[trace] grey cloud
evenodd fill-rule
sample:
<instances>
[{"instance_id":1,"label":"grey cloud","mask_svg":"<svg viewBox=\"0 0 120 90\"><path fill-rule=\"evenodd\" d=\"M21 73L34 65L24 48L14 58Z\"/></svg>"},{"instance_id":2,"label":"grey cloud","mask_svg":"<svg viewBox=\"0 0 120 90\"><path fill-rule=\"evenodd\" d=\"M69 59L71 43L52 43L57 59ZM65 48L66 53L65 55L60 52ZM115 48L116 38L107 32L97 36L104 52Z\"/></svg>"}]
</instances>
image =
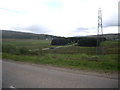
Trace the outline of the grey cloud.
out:
<instances>
[{"instance_id":1,"label":"grey cloud","mask_svg":"<svg viewBox=\"0 0 120 90\"><path fill-rule=\"evenodd\" d=\"M27 30L31 32L38 33L42 34L51 32L52 31L43 26L38 24L33 24L35 25L25 26L21 26L17 25L13 27L12 28L16 30Z\"/></svg>"},{"instance_id":2,"label":"grey cloud","mask_svg":"<svg viewBox=\"0 0 120 90\"><path fill-rule=\"evenodd\" d=\"M119 3L118 14L118 26L120 26L120 1Z\"/></svg>"},{"instance_id":3,"label":"grey cloud","mask_svg":"<svg viewBox=\"0 0 120 90\"><path fill-rule=\"evenodd\" d=\"M104 21L103 22L103 27L118 26L120 26L120 14L117 15L117 13L112 15L111 15L108 20Z\"/></svg>"},{"instance_id":4,"label":"grey cloud","mask_svg":"<svg viewBox=\"0 0 120 90\"><path fill-rule=\"evenodd\" d=\"M74 36L82 36L77 34L82 32L83 34L83 32L85 33L89 33L89 28L83 27L79 27L74 30L70 32L73 34L74 32Z\"/></svg>"},{"instance_id":5,"label":"grey cloud","mask_svg":"<svg viewBox=\"0 0 120 90\"><path fill-rule=\"evenodd\" d=\"M87 30L89 29L84 27L81 27L77 28L77 30Z\"/></svg>"},{"instance_id":6,"label":"grey cloud","mask_svg":"<svg viewBox=\"0 0 120 90\"><path fill-rule=\"evenodd\" d=\"M87 29L88 31L88 28L81 27L77 27L79 28L75 28L77 29L73 32L79 32L84 31L84 33Z\"/></svg>"},{"instance_id":7,"label":"grey cloud","mask_svg":"<svg viewBox=\"0 0 120 90\"><path fill-rule=\"evenodd\" d=\"M77 29L73 31L75 32L84 32L88 33L89 31L89 30L98 28L96 27L98 26L95 27L88 27L90 28L86 27L80 27L76 28Z\"/></svg>"},{"instance_id":8,"label":"grey cloud","mask_svg":"<svg viewBox=\"0 0 120 90\"><path fill-rule=\"evenodd\" d=\"M103 24L103 26L104 28L114 26L119 26L118 22L116 21L117 22L112 21L114 22L111 21L109 21Z\"/></svg>"},{"instance_id":9,"label":"grey cloud","mask_svg":"<svg viewBox=\"0 0 120 90\"><path fill-rule=\"evenodd\" d=\"M103 15L103 27L107 28L105 27L117 26L115 27L120 26L120 1L118 4L118 8L113 7L113 9L111 8L112 9L107 8L109 9L111 13L108 13L109 11L108 12L104 12ZM104 16L106 13L107 16L106 17ZM117 1L116 4L117 6ZM107 19L104 19L105 18Z\"/></svg>"}]
</instances>

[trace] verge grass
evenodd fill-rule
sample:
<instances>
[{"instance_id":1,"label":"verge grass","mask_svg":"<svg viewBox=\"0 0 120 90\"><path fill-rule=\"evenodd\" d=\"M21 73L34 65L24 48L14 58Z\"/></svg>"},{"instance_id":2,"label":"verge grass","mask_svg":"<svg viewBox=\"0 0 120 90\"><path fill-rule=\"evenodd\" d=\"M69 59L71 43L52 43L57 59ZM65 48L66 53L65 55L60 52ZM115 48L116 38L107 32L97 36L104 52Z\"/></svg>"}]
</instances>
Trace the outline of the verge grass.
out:
<instances>
[{"instance_id":1,"label":"verge grass","mask_svg":"<svg viewBox=\"0 0 120 90\"><path fill-rule=\"evenodd\" d=\"M24 55L24 56L19 55L15 55L11 54L3 53L3 58L7 59L16 60L14 61L30 62L38 64L51 64L51 65L64 67L73 68L85 70L101 71L106 72L117 72L118 70L118 65L117 67L118 63L117 65L118 56L116 55L106 55L100 57L104 57L104 60L100 59L102 60L95 61L94 59L94 61L90 58L92 58L92 55L82 54L72 54L74 55L66 54L48 54L40 56L28 56Z\"/></svg>"},{"instance_id":2,"label":"verge grass","mask_svg":"<svg viewBox=\"0 0 120 90\"><path fill-rule=\"evenodd\" d=\"M18 55L7 53L2 53L2 58L7 59L16 60L14 61L30 62L38 64L49 64L55 66L71 68L86 70L90 70L104 72L117 72L118 70L118 54L119 56L118 49L118 42L116 41L106 41L103 43L101 44L106 48L104 48L106 53L103 55L96 56L96 47L85 47L75 46L71 45L71 46L60 47L56 49L53 49L42 51L43 48L53 47L50 44L51 41L47 40L33 40L11 39L3 39L3 41L2 45L5 45L10 44L15 46L19 48L24 46L30 49L38 49L40 50L36 51L40 53L37 55ZM99 60L98 58L99 56Z\"/></svg>"}]
</instances>

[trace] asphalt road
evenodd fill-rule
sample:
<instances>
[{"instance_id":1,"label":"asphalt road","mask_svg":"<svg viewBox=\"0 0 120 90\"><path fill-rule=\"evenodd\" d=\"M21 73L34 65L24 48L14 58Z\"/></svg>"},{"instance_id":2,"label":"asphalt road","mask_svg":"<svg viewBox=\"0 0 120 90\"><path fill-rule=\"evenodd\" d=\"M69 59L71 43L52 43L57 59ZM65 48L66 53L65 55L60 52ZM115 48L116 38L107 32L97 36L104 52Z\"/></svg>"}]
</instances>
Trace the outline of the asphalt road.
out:
<instances>
[{"instance_id":1,"label":"asphalt road","mask_svg":"<svg viewBox=\"0 0 120 90\"><path fill-rule=\"evenodd\" d=\"M8 61L4 60L2 64L3 68L2 66L3 73L2 71L3 76L3 80L2 84L3 88L9 88L13 87L18 88L117 88L118 86L118 80L116 79L112 79L98 76L89 74L87 75L75 72L71 70L66 70L56 69L56 67L49 68L51 67L41 65L29 64L17 62Z\"/></svg>"}]
</instances>

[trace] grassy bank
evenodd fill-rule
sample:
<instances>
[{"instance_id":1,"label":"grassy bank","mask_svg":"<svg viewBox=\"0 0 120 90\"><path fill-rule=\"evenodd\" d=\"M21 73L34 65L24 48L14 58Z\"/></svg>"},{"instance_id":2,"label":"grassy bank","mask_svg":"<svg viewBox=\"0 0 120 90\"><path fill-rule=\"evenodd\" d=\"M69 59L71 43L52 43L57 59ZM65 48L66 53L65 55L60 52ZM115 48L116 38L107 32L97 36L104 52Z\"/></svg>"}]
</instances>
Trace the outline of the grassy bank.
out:
<instances>
[{"instance_id":1,"label":"grassy bank","mask_svg":"<svg viewBox=\"0 0 120 90\"><path fill-rule=\"evenodd\" d=\"M101 71L104 72L114 72L118 71L117 69L118 61L117 63L118 57L117 55L109 55L99 56L102 57L101 59L97 61L96 60L92 60L95 58L91 55L83 54L72 54L74 55L68 54L47 54L40 56L29 56L23 55L25 56L19 55L15 55L11 54L3 53L3 58L7 59L11 59L16 61L29 62L35 63L38 64L51 64L51 65L64 67L73 68L85 70ZM103 58L105 59L102 59Z\"/></svg>"}]
</instances>

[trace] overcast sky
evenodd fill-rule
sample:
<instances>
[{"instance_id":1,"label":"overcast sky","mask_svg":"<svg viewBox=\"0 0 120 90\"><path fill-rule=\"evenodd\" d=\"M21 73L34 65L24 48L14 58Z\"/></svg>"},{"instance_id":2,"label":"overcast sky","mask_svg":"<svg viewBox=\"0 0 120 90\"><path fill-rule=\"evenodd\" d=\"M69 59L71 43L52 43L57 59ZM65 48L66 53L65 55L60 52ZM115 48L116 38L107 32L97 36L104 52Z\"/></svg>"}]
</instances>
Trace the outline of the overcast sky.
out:
<instances>
[{"instance_id":1,"label":"overcast sky","mask_svg":"<svg viewBox=\"0 0 120 90\"><path fill-rule=\"evenodd\" d=\"M102 9L103 27L103 32L104 34L109 33L118 33L118 1L120 1L120 0L0 0L0 29L3 30L13 30L17 31L30 32L42 34L48 34L60 36L78 36L93 35L97 34L98 14L98 9L100 8Z\"/></svg>"}]
</instances>

